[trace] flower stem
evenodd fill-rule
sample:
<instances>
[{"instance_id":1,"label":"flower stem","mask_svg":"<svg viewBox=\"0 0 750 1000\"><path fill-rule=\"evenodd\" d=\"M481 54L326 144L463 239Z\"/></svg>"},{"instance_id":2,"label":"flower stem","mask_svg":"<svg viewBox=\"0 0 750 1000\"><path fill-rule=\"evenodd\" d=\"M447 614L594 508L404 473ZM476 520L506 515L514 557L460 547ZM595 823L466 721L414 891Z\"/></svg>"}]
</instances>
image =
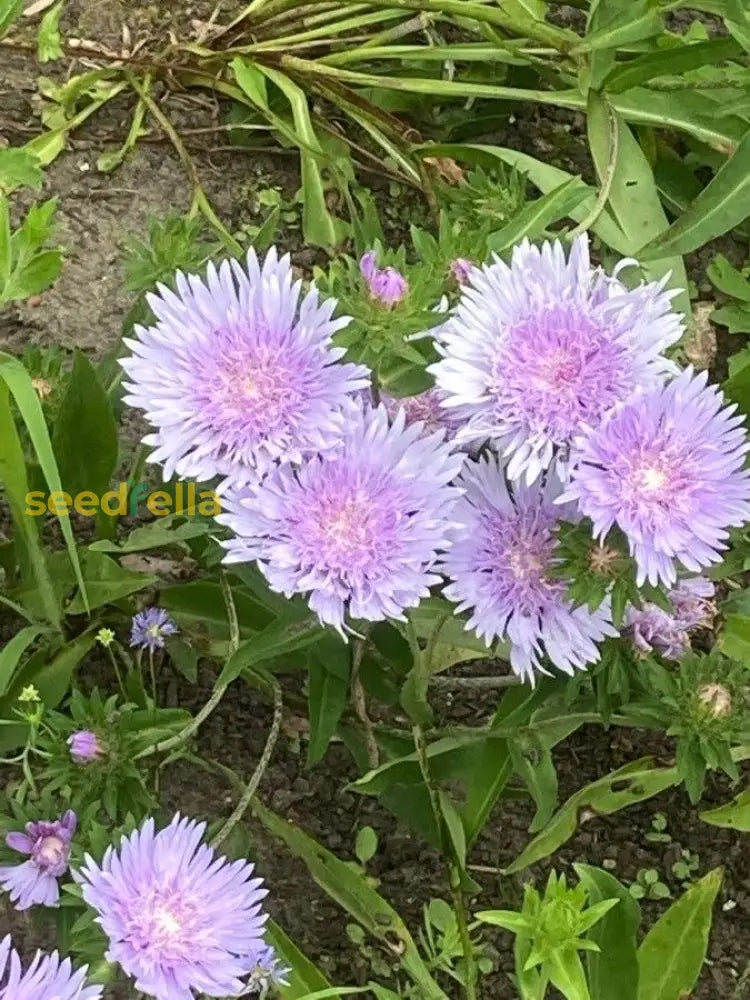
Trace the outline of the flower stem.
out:
<instances>
[{"instance_id":1,"label":"flower stem","mask_svg":"<svg viewBox=\"0 0 750 1000\"><path fill-rule=\"evenodd\" d=\"M352 665L350 683L352 706L364 730L368 767L373 770L379 766L379 749L375 735L373 724L368 713L366 698L360 675L360 667L366 646L367 640L363 638L354 641L352 655Z\"/></svg>"},{"instance_id":2,"label":"flower stem","mask_svg":"<svg viewBox=\"0 0 750 1000\"><path fill-rule=\"evenodd\" d=\"M452 874L452 894L464 959L465 967L465 980L464 984L467 1000L477 1000L476 984L477 980L477 972L468 924L468 916L465 898L461 883L461 872L456 867Z\"/></svg>"},{"instance_id":3,"label":"flower stem","mask_svg":"<svg viewBox=\"0 0 750 1000\"><path fill-rule=\"evenodd\" d=\"M232 830L243 817L255 795L270 762L279 734L282 719L283 703L281 687L276 678L271 678L274 701L274 712L271 726L262 755L237 805L212 842L213 848L218 848L229 835Z\"/></svg>"},{"instance_id":4,"label":"flower stem","mask_svg":"<svg viewBox=\"0 0 750 1000\"><path fill-rule=\"evenodd\" d=\"M106 648L114 669L120 691L124 699L127 701L128 697L116 656L110 645L107 645Z\"/></svg>"}]
</instances>

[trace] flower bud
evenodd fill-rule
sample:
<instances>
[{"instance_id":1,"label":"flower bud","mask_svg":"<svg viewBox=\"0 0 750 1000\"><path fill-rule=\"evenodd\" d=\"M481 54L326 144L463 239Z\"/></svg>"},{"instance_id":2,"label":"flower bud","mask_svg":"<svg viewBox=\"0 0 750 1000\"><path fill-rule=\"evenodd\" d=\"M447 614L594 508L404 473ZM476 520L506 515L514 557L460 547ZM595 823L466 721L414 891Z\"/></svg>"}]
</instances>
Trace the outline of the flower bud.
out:
<instances>
[{"instance_id":1,"label":"flower bud","mask_svg":"<svg viewBox=\"0 0 750 1000\"><path fill-rule=\"evenodd\" d=\"M730 714L732 710L732 700L731 695L727 688L720 684L713 683L702 686L698 691L698 697L699 701L705 708L708 714L714 718L719 718L724 717Z\"/></svg>"}]
</instances>

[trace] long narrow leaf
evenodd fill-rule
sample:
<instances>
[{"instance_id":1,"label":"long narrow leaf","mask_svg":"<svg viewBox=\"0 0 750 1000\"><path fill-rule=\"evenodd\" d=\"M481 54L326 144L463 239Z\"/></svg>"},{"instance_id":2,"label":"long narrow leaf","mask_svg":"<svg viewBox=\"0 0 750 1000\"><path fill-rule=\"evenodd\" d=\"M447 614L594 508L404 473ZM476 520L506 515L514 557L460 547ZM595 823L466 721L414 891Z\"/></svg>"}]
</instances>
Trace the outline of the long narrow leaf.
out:
<instances>
[{"instance_id":1,"label":"long narrow leaf","mask_svg":"<svg viewBox=\"0 0 750 1000\"><path fill-rule=\"evenodd\" d=\"M43 474L51 492L62 492L62 485L49 434L44 418L41 406L30 377L23 365L15 358L10 355L0 352L0 375L13 396L27 428ZM85 609L89 610L85 584L81 570L69 517L59 516L59 522Z\"/></svg>"},{"instance_id":2,"label":"long narrow leaf","mask_svg":"<svg viewBox=\"0 0 750 1000\"><path fill-rule=\"evenodd\" d=\"M676 253L684 254L697 249L713 239L724 234L750 216L750 131L748 131L734 154L722 167L689 208L667 231L651 241L643 250L641 256L646 260Z\"/></svg>"}]
</instances>

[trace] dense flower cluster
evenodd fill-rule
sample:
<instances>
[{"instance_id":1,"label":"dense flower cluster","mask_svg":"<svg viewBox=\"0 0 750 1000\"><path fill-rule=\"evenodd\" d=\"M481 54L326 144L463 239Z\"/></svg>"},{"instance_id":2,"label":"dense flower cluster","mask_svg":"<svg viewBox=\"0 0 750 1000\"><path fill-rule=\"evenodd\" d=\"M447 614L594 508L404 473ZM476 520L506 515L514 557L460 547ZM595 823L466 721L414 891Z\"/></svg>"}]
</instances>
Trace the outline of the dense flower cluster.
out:
<instances>
[{"instance_id":1,"label":"dense flower cluster","mask_svg":"<svg viewBox=\"0 0 750 1000\"><path fill-rule=\"evenodd\" d=\"M245 272L236 262L209 269L206 280L178 275L176 295L164 288L150 301L158 322L129 343L134 355L125 361L130 402L145 410L156 430L149 440L167 475L224 476L221 520L234 534L225 544L227 562L255 561L273 589L287 596L303 593L321 620L345 634L348 621L399 619L439 585L489 646L499 638L509 643L512 668L527 680L553 666L569 673L597 660L599 640L614 634L608 597L594 610L572 604L556 571L555 530L560 522L589 518L602 542L615 525L627 538L640 583L675 585L678 567L695 573L720 558L730 528L750 520L750 473L742 466L750 448L740 419L702 375L682 372L664 353L684 332L665 281L628 287L617 275L634 261L623 261L611 275L591 265L587 237L581 236L566 255L561 242L516 246L508 265L498 258L481 267L456 257L449 270L456 303L436 329L406 339L432 338L440 358L428 367L435 386L405 401L381 394L378 407L370 401L371 373L345 360L333 337L348 321L334 317L335 304L293 284L289 260L271 251L261 265L251 251ZM675 612L668 623L651 607L630 611L626 629L638 645L674 655L692 626L676 605L689 590L701 601L700 584L686 583L673 592ZM388 310L406 299L409 280L393 267L379 268L375 250L359 259L365 294ZM154 648L168 631L156 620L133 630L135 644Z\"/></svg>"},{"instance_id":2,"label":"dense flower cluster","mask_svg":"<svg viewBox=\"0 0 750 1000\"><path fill-rule=\"evenodd\" d=\"M158 833L151 818L116 847L109 846L100 864L87 855L84 865L74 873L85 900L97 914L97 920L108 939L107 960L118 963L140 991L159 1000L192 1000L197 993L217 997L234 997L258 991L269 982L284 982L285 972L263 935L267 917L261 906L267 893L260 878L253 878L253 865L241 860L230 862L202 842L206 825L177 816Z\"/></svg>"}]
</instances>

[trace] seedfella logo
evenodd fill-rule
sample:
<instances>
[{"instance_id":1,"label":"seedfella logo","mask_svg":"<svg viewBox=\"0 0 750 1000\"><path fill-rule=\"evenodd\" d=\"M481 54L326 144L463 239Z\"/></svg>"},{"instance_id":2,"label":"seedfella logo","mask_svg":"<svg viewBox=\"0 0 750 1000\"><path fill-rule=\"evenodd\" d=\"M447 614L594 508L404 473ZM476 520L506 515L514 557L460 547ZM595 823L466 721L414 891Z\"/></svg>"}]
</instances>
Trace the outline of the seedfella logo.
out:
<instances>
[{"instance_id":1,"label":"seedfella logo","mask_svg":"<svg viewBox=\"0 0 750 1000\"><path fill-rule=\"evenodd\" d=\"M63 491L57 491L47 494L42 491L33 491L26 494L26 515L37 517L48 513L58 516L69 516L73 511L82 516L96 516L99 512L111 516L136 516L142 504L153 516L160 517L176 514L215 516L221 512L221 505L218 495L212 490L198 491L196 484L177 482L173 493L164 490L150 491L148 483L131 481L119 483L119 488L105 492L100 496L92 491L82 491L74 495Z\"/></svg>"}]
</instances>

